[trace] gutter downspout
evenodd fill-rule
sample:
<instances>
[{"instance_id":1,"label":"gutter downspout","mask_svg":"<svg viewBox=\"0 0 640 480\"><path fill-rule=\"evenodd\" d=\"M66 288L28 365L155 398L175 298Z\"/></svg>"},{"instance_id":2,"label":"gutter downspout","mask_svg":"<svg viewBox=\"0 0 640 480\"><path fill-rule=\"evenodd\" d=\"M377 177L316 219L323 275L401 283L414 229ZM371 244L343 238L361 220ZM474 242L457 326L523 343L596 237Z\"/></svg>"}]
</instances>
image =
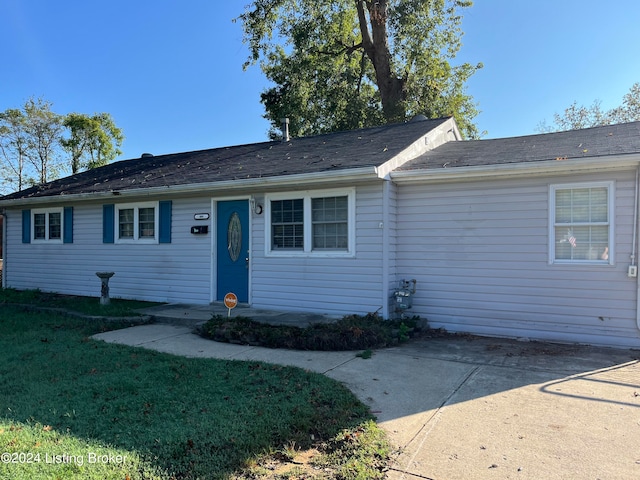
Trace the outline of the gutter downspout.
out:
<instances>
[{"instance_id":1,"label":"gutter downspout","mask_svg":"<svg viewBox=\"0 0 640 480\"><path fill-rule=\"evenodd\" d=\"M381 314L384 319L390 319L389 303L390 269L390 237L391 217L390 213L391 189L392 182L384 178L382 186L383 192L382 219L380 227L382 228L382 278L381 293L382 303Z\"/></svg>"},{"instance_id":2,"label":"gutter downspout","mask_svg":"<svg viewBox=\"0 0 640 480\"><path fill-rule=\"evenodd\" d=\"M640 167L636 167L635 189L633 222L632 243L632 249L630 257L632 267L636 265L637 234L638 224L638 206L640 191ZM638 329L640 330L640 276L636 275L637 292L636 299L636 324Z\"/></svg>"},{"instance_id":3,"label":"gutter downspout","mask_svg":"<svg viewBox=\"0 0 640 480\"><path fill-rule=\"evenodd\" d=\"M640 178L640 166L636 170L635 188L634 207L633 223L632 242L632 248L630 257L631 265L634 266L636 265L636 242L637 234L638 212L639 178Z\"/></svg>"}]
</instances>

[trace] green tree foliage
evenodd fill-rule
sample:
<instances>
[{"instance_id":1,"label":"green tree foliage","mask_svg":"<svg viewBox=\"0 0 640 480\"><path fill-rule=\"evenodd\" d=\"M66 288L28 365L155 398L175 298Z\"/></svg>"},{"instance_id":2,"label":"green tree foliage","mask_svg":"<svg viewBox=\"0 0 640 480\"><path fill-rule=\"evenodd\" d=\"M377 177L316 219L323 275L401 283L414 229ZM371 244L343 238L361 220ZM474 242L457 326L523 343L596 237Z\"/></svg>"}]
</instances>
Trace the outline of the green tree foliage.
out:
<instances>
[{"instance_id":1,"label":"green tree foliage","mask_svg":"<svg viewBox=\"0 0 640 480\"><path fill-rule=\"evenodd\" d=\"M60 166L60 148L59 139L63 130L62 117L51 111L51 103L41 99L29 99L21 109L8 109L0 113L0 170L2 174L2 186L5 191L19 190L37 183L44 183L58 175Z\"/></svg>"},{"instance_id":2,"label":"green tree foliage","mask_svg":"<svg viewBox=\"0 0 640 480\"><path fill-rule=\"evenodd\" d=\"M32 98L27 101L23 107L18 109L12 108L0 113L0 192L6 193L49 181L68 171L76 173L82 170L99 167L113 160L121 153L119 149L124 138L122 133L108 113L98 113L91 116L77 113L60 115L52 111L52 103L45 100Z\"/></svg>"},{"instance_id":3,"label":"green tree foliage","mask_svg":"<svg viewBox=\"0 0 640 480\"><path fill-rule=\"evenodd\" d=\"M405 121L418 113L432 118L453 115L465 136L478 138L478 131L472 120L479 113L473 99L465 93L465 81L483 65L462 64L455 66L451 64L461 46L461 9L471 7L472 2L464 0L332 0L325 2L286 0L254 0L239 18L244 28L244 38L250 49L250 56L245 66L259 63L266 76L275 85L263 92L261 98L266 110L265 117L271 121L273 137L282 117L289 117L292 137Z\"/></svg>"},{"instance_id":4,"label":"green tree foliage","mask_svg":"<svg viewBox=\"0 0 640 480\"><path fill-rule=\"evenodd\" d=\"M546 133L571 130L636 121L640 121L640 82L636 82L630 89L628 93L624 95L621 105L609 110L603 110L599 100L594 101L590 108L579 104L575 101L561 113L555 113L553 119L551 126L544 121L538 125L537 130L542 133Z\"/></svg>"},{"instance_id":5,"label":"green tree foliage","mask_svg":"<svg viewBox=\"0 0 640 480\"><path fill-rule=\"evenodd\" d=\"M32 185L33 179L28 175L27 166L28 138L25 127L26 119L25 115L20 109L9 109L0 113L0 152L1 156L0 161L0 185L5 185L9 191L14 189L21 190L27 185Z\"/></svg>"},{"instance_id":6,"label":"green tree foliage","mask_svg":"<svg viewBox=\"0 0 640 480\"><path fill-rule=\"evenodd\" d=\"M51 110L52 103L41 99L29 99L24 106L25 121L24 128L27 139L27 159L36 171L35 179L37 183L42 184L59 175L60 167L60 137L63 131L63 118Z\"/></svg>"},{"instance_id":7,"label":"green tree foliage","mask_svg":"<svg viewBox=\"0 0 640 480\"><path fill-rule=\"evenodd\" d=\"M94 168L105 165L122 153L119 149L124 138L121 130L117 127L109 114L105 113L94 114L93 116L77 113L72 113L65 116L64 125L68 130L69 136L61 140L61 146L71 155L70 164L72 173L76 173L81 170Z\"/></svg>"}]
</instances>

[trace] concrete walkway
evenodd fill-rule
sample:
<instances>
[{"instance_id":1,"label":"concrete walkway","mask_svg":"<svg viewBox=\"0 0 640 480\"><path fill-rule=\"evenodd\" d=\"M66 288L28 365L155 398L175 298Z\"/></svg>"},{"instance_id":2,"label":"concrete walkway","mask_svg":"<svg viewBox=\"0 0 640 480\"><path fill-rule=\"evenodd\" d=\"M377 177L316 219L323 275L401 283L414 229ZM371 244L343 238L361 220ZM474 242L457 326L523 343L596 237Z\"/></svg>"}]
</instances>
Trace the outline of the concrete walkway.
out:
<instances>
[{"instance_id":1,"label":"concrete walkway","mask_svg":"<svg viewBox=\"0 0 640 480\"><path fill-rule=\"evenodd\" d=\"M318 352L278 350L213 342L193 334L191 326L155 323L96 335L97 339L191 357L261 361L294 366L321 373L342 382L370 407L399 450L388 476L390 480L510 479L640 479L640 352L636 351L470 337L422 339L397 347L375 351L371 359L356 358L355 352Z\"/></svg>"},{"instance_id":2,"label":"concrete walkway","mask_svg":"<svg viewBox=\"0 0 640 480\"><path fill-rule=\"evenodd\" d=\"M204 305L176 304L165 304L139 310L142 314L147 315L157 322L162 323L169 323L175 325L184 325L194 327L207 321L215 315L229 316L229 311L221 302ZM240 303L236 308L232 309L231 317L243 316L259 322L271 324L305 326L314 323L334 322L338 317L315 313L305 313L268 310L254 308Z\"/></svg>"}]
</instances>

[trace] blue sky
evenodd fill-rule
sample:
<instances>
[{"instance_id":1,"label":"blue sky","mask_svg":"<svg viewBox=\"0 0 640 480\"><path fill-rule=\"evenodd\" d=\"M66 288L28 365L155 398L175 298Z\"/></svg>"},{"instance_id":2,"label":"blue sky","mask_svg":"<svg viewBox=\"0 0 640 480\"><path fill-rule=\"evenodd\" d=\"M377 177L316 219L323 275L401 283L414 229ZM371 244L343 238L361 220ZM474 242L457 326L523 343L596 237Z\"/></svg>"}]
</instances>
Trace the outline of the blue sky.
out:
<instances>
[{"instance_id":1,"label":"blue sky","mask_svg":"<svg viewBox=\"0 0 640 480\"><path fill-rule=\"evenodd\" d=\"M223 2L207 0L169 1L113 0L107 1L67 0L0 0L0 42L3 51L0 61L0 111L21 106L32 96L48 99L59 114L109 112L126 136L121 159L138 157L143 152L159 154L265 141L269 127L258 97L267 84L258 66L242 71L247 56L240 25L231 21L243 11L248 0ZM465 11L463 47L456 61L483 62L485 67L468 82L468 90L483 112L475 119L480 131L487 131L486 138L534 134L538 124L575 101L588 105L598 98L604 108L616 107L633 84L640 81L640 65L636 53L640 40L640 3L636 0L476 0L475 5Z\"/></svg>"}]
</instances>

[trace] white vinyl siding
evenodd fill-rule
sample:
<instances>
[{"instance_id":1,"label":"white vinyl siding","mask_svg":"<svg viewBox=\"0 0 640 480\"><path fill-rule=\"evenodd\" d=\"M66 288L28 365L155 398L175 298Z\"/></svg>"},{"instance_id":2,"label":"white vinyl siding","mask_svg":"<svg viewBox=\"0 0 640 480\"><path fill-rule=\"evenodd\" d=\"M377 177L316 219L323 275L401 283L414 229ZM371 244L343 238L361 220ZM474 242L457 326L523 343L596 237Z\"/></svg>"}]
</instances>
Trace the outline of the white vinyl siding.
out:
<instances>
[{"instance_id":1,"label":"white vinyl siding","mask_svg":"<svg viewBox=\"0 0 640 480\"><path fill-rule=\"evenodd\" d=\"M608 266L585 262L580 264L549 264L549 186L566 182L567 178L543 178L433 185L401 185L398 192L397 278L414 278L418 280L412 313L427 319L431 326L478 334L622 346L640 346L640 333L636 325L636 279L626 277L632 242L634 193L633 171L606 174L606 182L615 182L615 238L610 239L615 257ZM603 175L572 176L571 181L588 183L603 181Z\"/></svg>"},{"instance_id":2,"label":"white vinyl siding","mask_svg":"<svg viewBox=\"0 0 640 480\"><path fill-rule=\"evenodd\" d=\"M424 317L431 327L479 334L640 348L640 332L636 325L637 279L627 277L634 227L635 170L598 174L427 184L373 182L348 189L282 195L254 192L254 199L265 206L265 213L251 213L249 270L250 302L256 308L335 314L383 312L388 308L389 295L401 279L417 279L417 289L410 314ZM160 243L150 248L143 243L103 244L102 204L82 203L73 205L73 244L42 242L22 243L22 209L6 209L5 286L71 294L100 296L100 282L94 272L115 271L110 283L112 296L166 302L205 304L211 301L215 281L214 234L194 235L189 232L194 225L212 225L211 197L173 199L170 245ZM616 227L609 239L610 262L549 263L550 237L555 226L550 189L568 184L610 184L609 223ZM271 226L266 199L327 198L344 196L349 195L349 231L350 252L305 252L301 255L275 255L270 250ZM211 215L208 220L195 220L194 213ZM305 235L311 240L312 222L307 222ZM307 218L311 219L311 200Z\"/></svg>"},{"instance_id":3,"label":"white vinyl siding","mask_svg":"<svg viewBox=\"0 0 640 480\"><path fill-rule=\"evenodd\" d=\"M352 191L354 213L353 220L354 255L321 254L293 255L273 255L265 246L269 241L269 220L266 214L252 216L253 255L251 261L251 275L252 305L258 308L325 313L339 315L381 311L387 300L382 298L386 288L383 284L383 229L381 225L383 216L382 191L382 181L371 185L359 186ZM320 195L328 197L341 196L345 191L341 191Z\"/></svg>"},{"instance_id":4,"label":"white vinyl siding","mask_svg":"<svg viewBox=\"0 0 640 480\"><path fill-rule=\"evenodd\" d=\"M399 282L404 278L399 278L397 274L396 262L397 246L397 203L398 187L394 182L387 181L383 186L383 217L380 225L383 231L383 247L382 256L384 277L383 282L382 300L385 304L386 309L381 311L385 318L393 317L397 312L395 312L395 302L392 298L392 293L398 288Z\"/></svg>"},{"instance_id":5,"label":"white vinyl siding","mask_svg":"<svg viewBox=\"0 0 640 480\"><path fill-rule=\"evenodd\" d=\"M205 223L201 221L194 221L194 212L210 212L210 197L201 199L174 200L172 220L172 243L154 245L151 249L147 243L103 244L102 204L78 204L74 206L74 235L73 244L21 243L21 210L7 210L7 245L5 271L7 285L19 289L38 289L76 295L100 296L100 281L95 273L101 271L112 271L116 274L110 281L110 295L114 298L125 298L164 302L207 304L210 300L211 276L211 235L194 235L190 233L191 225Z\"/></svg>"}]
</instances>

